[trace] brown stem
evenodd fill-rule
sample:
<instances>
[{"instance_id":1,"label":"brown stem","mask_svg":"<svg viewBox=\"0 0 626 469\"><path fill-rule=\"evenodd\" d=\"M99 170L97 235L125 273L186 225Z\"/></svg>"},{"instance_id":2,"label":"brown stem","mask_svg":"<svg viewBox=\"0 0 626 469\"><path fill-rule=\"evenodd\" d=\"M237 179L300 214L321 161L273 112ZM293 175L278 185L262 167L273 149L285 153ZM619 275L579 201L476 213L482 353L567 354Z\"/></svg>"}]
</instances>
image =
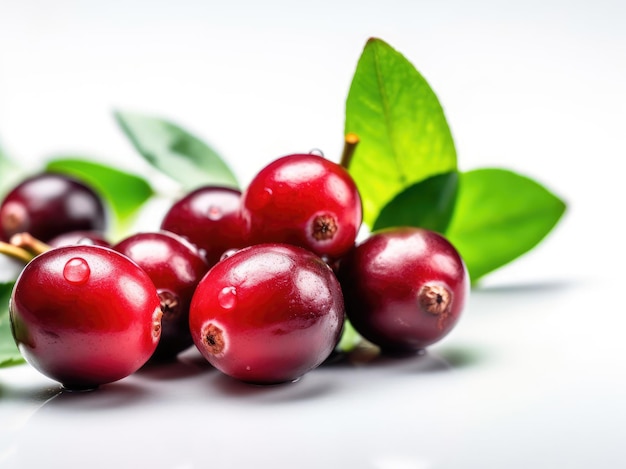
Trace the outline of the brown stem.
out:
<instances>
[{"instance_id":1,"label":"brown stem","mask_svg":"<svg viewBox=\"0 0 626 469\"><path fill-rule=\"evenodd\" d=\"M358 135L352 133L348 133L345 137L343 150L340 162L340 164L343 168L348 169L352 159L355 150L357 145L360 141Z\"/></svg>"},{"instance_id":2,"label":"brown stem","mask_svg":"<svg viewBox=\"0 0 626 469\"><path fill-rule=\"evenodd\" d=\"M32 236L30 233L25 232L23 233L18 233L13 235L10 240L10 244L23 249L35 255L39 255L53 248L49 245Z\"/></svg>"},{"instance_id":3,"label":"brown stem","mask_svg":"<svg viewBox=\"0 0 626 469\"><path fill-rule=\"evenodd\" d=\"M0 254L6 255L12 258L22 262L27 263L31 261L35 256L31 253L21 247L15 246L9 243L3 242L0 241Z\"/></svg>"}]
</instances>

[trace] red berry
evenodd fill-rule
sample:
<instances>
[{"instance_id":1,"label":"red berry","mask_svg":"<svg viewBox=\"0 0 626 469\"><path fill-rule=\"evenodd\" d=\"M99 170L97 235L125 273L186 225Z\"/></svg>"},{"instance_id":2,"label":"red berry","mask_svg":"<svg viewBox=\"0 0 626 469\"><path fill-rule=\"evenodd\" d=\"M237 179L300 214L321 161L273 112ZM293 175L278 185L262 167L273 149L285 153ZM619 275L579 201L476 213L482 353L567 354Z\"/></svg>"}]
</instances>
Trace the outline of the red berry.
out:
<instances>
[{"instance_id":1,"label":"red berry","mask_svg":"<svg viewBox=\"0 0 626 469\"><path fill-rule=\"evenodd\" d=\"M462 259L451 243L441 235L424 229L405 227L384 230L374 234L354 248L341 262L338 275L343 289L347 316L350 322L363 337L386 351L408 351L419 350L440 340L455 326L464 307L469 293L469 277Z\"/></svg>"},{"instance_id":2,"label":"red berry","mask_svg":"<svg viewBox=\"0 0 626 469\"><path fill-rule=\"evenodd\" d=\"M289 243L306 248L319 255L332 259L339 258L353 246L362 220L361 200L356 185L347 171L339 165L315 154L294 154L277 159L265 167L255 176L242 196L242 215L249 233L249 244L269 242Z\"/></svg>"},{"instance_id":3,"label":"red berry","mask_svg":"<svg viewBox=\"0 0 626 469\"><path fill-rule=\"evenodd\" d=\"M32 177L25 180L8 193L0 206L0 239L7 241L16 233L27 232L34 237L43 241L47 241L60 234L77 230L104 230L106 224L105 209L101 199L92 188L79 181L64 175L51 173L44 173Z\"/></svg>"},{"instance_id":4,"label":"red berry","mask_svg":"<svg viewBox=\"0 0 626 469\"><path fill-rule=\"evenodd\" d=\"M165 360L175 358L177 354L193 344L189 327L189 308L192 296L198 283L209 267L195 246L176 234L163 231L137 233L129 236L113 246L115 250L125 255L138 264L148 275L155 284L161 303L161 308L163 312L161 340L152 358L156 360Z\"/></svg>"},{"instance_id":5,"label":"red berry","mask_svg":"<svg viewBox=\"0 0 626 469\"><path fill-rule=\"evenodd\" d=\"M225 251L232 248L240 248L245 246L245 234L240 216L240 206L241 192L235 189L217 186L206 186L194 190L172 205L163 218L161 225L161 229L173 232L184 237L201 249L210 266L218 262Z\"/></svg>"},{"instance_id":6,"label":"red berry","mask_svg":"<svg viewBox=\"0 0 626 469\"><path fill-rule=\"evenodd\" d=\"M242 249L215 265L200 282L193 297L190 312L190 327L195 344L205 358L225 374L243 381L262 384L292 381L318 366L330 355L339 339L344 321L344 308L340 285L332 271L319 257L308 251L292 245L262 244Z\"/></svg>"},{"instance_id":7,"label":"red berry","mask_svg":"<svg viewBox=\"0 0 626 469\"><path fill-rule=\"evenodd\" d=\"M161 311L159 299L154 284L140 267L122 254L105 247L77 245L52 249L36 257L23 270L15 283L10 302L10 318L15 341L26 360L43 374L63 384L67 389L89 389L124 378L143 366L154 352L160 337L161 325Z\"/></svg>"}]
</instances>

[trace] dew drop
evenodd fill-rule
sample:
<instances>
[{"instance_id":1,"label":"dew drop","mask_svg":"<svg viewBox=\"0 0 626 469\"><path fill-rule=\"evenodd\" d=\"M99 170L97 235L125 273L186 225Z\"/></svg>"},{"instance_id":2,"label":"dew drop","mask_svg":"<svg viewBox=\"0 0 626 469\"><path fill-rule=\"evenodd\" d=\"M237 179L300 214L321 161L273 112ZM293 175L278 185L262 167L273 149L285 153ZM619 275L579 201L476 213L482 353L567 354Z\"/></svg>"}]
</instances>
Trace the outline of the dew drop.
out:
<instances>
[{"instance_id":1,"label":"dew drop","mask_svg":"<svg viewBox=\"0 0 626 469\"><path fill-rule=\"evenodd\" d=\"M88 237L80 237L76 242L77 245L96 245L95 241L91 239Z\"/></svg>"},{"instance_id":2,"label":"dew drop","mask_svg":"<svg viewBox=\"0 0 626 469\"><path fill-rule=\"evenodd\" d=\"M232 309L236 307L237 301L237 292L235 287L229 286L230 287L225 287L219 292L218 297L218 302L222 308L227 309Z\"/></svg>"},{"instance_id":3,"label":"dew drop","mask_svg":"<svg viewBox=\"0 0 626 469\"><path fill-rule=\"evenodd\" d=\"M258 209L264 207L269 204L270 200L272 199L273 193L272 189L268 187L264 187L262 191L259 193L255 203Z\"/></svg>"},{"instance_id":4,"label":"dew drop","mask_svg":"<svg viewBox=\"0 0 626 469\"><path fill-rule=\"evenodd\" d=\"M232 248L227 250L220 256L220 261L224 260L230 257L240 250L236 248Z\"/></svg>"},{"instance_id":5,"label":"dew drop","mask_svg":"<svg viewBox=\"0 0 626 469\"><path fill-rule=\"evenodd\" d=\"M247 200L247 203L251 209L256 210L261 210L267 207L270 203L272 199L273 195L273 190L269 187L259 187L250 192L250 196Z\"/></svg>"},{"instance_id":6,"label":"dew drop","mask_svg":"<svg viewBox=\"0 0 626 469\"><path fill-rule=\"evenodd\" d=\"M82 284L86 282L89 278L90 274L90 268L86 260L79 257L68 260L63 269L63 276L69 283L76 284Z\"/></svg>"},{"instance_id":7,"label":"dew drop","mask_svg":"<svg viewBox=\"0 0 626 469\"><path fill-rule=\"evenodd\" d=\"M223 214L223 212L221 208L213 205L208 208L207 213L207 217L211 220L216 221L222 218Z\"/></svg>"},{"instance_id":8,"label":"dew drop","mask_svg":"<svg viewBox=\"0 0 626 469\"><path fill-rule=\"evenodd\" d=\"M314 148L309 151L309 154L315 155L323 157L325 156L322 150L318 148Z\"/></svg>"}]
</instances>

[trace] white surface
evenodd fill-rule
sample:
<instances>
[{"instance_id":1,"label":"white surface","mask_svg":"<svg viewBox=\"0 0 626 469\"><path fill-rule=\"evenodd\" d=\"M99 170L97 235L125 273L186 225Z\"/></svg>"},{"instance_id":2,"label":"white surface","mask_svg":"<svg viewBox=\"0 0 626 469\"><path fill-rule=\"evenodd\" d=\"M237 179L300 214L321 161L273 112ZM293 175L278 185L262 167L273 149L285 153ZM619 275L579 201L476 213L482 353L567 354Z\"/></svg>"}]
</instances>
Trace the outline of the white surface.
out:
<instances>
[{"instance_id":1,"label":"white surface","mask_svg":"<svg viewBox=\"0 0 626 469\"><path fill-rule=\"evenodd\" d=\"M92 394L58 394L58 386L26 366L0 370L0 468L61 467L147 467L181 469L212 467L358 467L375 469L625 467L626 393L623 288L624 247L620 229L624 197L620 162L625 155L626 91L626 14L621 2L530 1L507 7L504 2L419 1L351 2L263 2L31 1L0 3L0 138L8 153L34 167L52 154L70 152L99 157L142 172L146 169L114 123L109 112L114 108L157 113L192 129L222 153L245 184L266 161L290 152L322 148L329 157L341 151L344 102L356 61L368 36L380 36L403 53L425 75L441 100L455 136L461 169L489 166L508 167L540 180L569 203L568 215L538 249L484 280L455 331L425 356L320 368L289 386L258 388L236 383L206 366L191 352L177 365L161 370L146 370Z\"/></svg>"}]
</instances>

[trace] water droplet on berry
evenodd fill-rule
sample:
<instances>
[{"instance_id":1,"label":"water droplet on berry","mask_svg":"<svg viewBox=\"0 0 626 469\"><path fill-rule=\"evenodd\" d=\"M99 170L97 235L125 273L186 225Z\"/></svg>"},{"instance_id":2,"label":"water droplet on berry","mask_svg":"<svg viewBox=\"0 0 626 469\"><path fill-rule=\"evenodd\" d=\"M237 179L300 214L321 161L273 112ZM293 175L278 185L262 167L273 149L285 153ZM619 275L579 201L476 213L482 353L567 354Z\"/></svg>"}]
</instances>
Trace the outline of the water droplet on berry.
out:
<instances>
[{"instance_id":1,"label":"water droplet on berry","mask_svg":"<svg viewBox=\"0 0 626 469\"><path fill-rule=\"evenodd\" d=\"M77 245L96 245L95 241L91 239L88 237L80 237L76 242Z\"/></svg>"},{"instance_id":2,"label":"water droplet on berry","mask_svg":"<svg viewBox=\"0 0 626 469\"><path fill-rule=\"evenodd\" d=\"M250 208L254 210L260 210L266 207L269 203L273 197L273 193L272 189L268 187L265 187L257 191L254 191L254 195L251 195L249 202Z\"/></svg>"},{"instance_id":3,"label":"water droplet on berry","mask_svg":"<svg viewBox=\"0 0 626 469\"><path fill-rule=\"evenodd\" d=\"M221 219L223 215L223 212L221 208L217 206L210 206L207 211L207 217L211 220L215 221Z\"/></svg>"},{"instance_id":4,"label":"water droplet on berry","mask_svg":"<svg viewBox=\"0 0 626 469\"><path fill-rule=\"evenodd\" d=\"M237 301L237 292L235 287L229 286L230 287L225 287L219 292L218 297L218 302L222 308L227 309L232 309L236 307Z\"/></svg>"},{"instance_id":5,"label":"water droplet on berry","mask_svg":"<svg viewBox=\"0 0 626 469\"><path fill-rule=\"evenodd\" d=\"M76 284L82 284L86 282L89 278L90 274L90 268L86 260L79 257L68 260L63 269L63 276L69 283Z\"/></svg>"},{"instance_id":6,"label":"water droplet on berry","mask_svg":"<svg viewBox=\"0 0 626 469\"><path fill-rule=\"evenodd\" d=\"M309 154L316 155L323 157L325 156L322 150L318 148L314 148L309 151Z\"/></svg>"},{"instance_id":7,"label":"water droplet on berry","mask_svg":"<svg viewBox=\"0 0 626 469\"><path fill-rule=\"evenodd\" d=\"M273 192L271 188L265 187L261 192L258 197L257 203L259 207L263 207L269 203L273 195Z\"/></svg>"},{"instance_id":8,"label":"water droplet on berry","mask_svg":"<svg viewBox=\"0 0 626 469\"><path fill-rule=\"evenodd\" d=\"M221 255L220 260L220 261L224 260L230 257L234 254L240 250L236 248L232 248L227 250Z\"/></svg>"}]
</instances>

